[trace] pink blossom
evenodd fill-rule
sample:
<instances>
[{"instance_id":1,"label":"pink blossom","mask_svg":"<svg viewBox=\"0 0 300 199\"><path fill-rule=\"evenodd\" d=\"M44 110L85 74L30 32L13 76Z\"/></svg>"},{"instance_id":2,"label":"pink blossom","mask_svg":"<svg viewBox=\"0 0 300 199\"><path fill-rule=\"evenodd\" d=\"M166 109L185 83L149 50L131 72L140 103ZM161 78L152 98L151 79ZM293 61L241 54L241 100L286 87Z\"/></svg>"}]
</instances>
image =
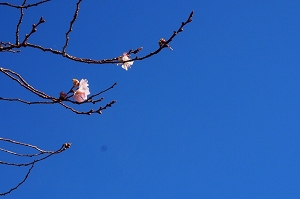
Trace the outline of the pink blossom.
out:
<instances>
[{"instance_id":1,"label":"pink blossom","mask_svg":"<svg viewBox=\"0 0 300 199\"><path fill-rule=\"evenodd\" d=\"M81 79L81 82L80 80L78 91L77 89L74 93L74 96L73 96L76 101L78 102L82 102L86 100L87 100L87 96L90 94L88 86L89 86L88 81L87 79Z\"/></svg>"}]
</instances>

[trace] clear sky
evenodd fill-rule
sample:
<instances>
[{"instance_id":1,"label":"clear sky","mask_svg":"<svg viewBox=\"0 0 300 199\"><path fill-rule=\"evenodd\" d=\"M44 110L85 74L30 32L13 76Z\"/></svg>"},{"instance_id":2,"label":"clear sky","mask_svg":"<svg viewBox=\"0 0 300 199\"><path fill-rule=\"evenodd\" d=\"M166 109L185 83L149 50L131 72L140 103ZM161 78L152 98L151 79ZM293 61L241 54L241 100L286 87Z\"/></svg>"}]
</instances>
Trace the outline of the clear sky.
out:
<instances>
[{"instance_id":1,"label":"clear sky","mask_svg":"<svg viewBox=\"0 0 300 199\"><path fill-rule=\"evenodd\" d=\"M184 27L184 31L177 36L171 44L173 52L166 48L161 53L143 61L136 61L127 72L115 64L97 65L78 63L50 53L45 53L36 49L24 48L18 54L0 53L1 67L11 69L19 73L33 86L53 96L58 96L60 91L67 91L71 87L73 78L89 80L91 95L118 82L117 86L103 95L104 99L102 106L114 99L118 102L100 115L77 115L59 105L27 105L16 102L0 101L1 115L1 137L8 138L36 145L45 150L57 150L64 142L72 142L69 150L36 164L26 182L17 190L9 194L6 198L41 198L45 199L62 198L103 198L172 199L192 198L265 199L300 198L300 145L300 108L299 104L300 98L300 1L268 0L237 1L199 0L177 1L114 1L83 0L78 17L71 32L67 52L75 56L100 60L119 56L130 49L143 48L139 55L145 55L157 49L157 42L161 37L168 38L188 17L190 12L194 10L193 22ZM46 21L30 38L29 42L61 50L64 43L65 35L75 10L76 1L54 1L26 10L20 32L21 38L31 30L31 24L36 23L42 15ZM0 41L15 41L15 27L19 17L19 10L0 5L1 14L0 25ZM27 100L40 100L10 80L4 74L0 74L1 97L21 98ZM20 182L27 169L1 165L0 193ZM1 151L0 160L22 162L22 160L6 156ZM80 110L95 108L88 105L74 106ZM10 149L8 144L0 143L0 147ZM16 5L24 1L10 1Z\"/></svg>"}]
</instances>

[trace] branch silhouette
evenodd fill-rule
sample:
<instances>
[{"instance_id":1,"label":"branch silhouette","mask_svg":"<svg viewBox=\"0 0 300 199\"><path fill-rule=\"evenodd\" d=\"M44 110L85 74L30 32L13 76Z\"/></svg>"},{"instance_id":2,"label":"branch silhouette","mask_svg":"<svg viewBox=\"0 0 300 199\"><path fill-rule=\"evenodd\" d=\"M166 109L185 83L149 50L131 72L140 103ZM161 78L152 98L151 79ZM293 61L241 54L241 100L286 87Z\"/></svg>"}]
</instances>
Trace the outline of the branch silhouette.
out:
<instances>
[{"instance_id":1,"label":"branch silhouette","mask_svg":"<svg viewBox=\"0 0 300 199\"><path fill-rule=\"evenodd\" d=\"M30 173L34 166L34 162L28 170L23 180L20 182L14 187L13 187L9 190L5 192L1 193L0 192L0 196L4 196L10 193L15 190L26 181Z\"/></svg>"},{"instance_id":2,"label":"branch silhouette","mask_svg":"<svg viewBox=\"0 0 300 199\"><path fill-rule=\"evenodd\" d=\"M112 58L110 58L99 60L88 58L82 58L71 55L66 52L66 49L69 43L69 39L70 39L69 35L76 20L78 16L79 11L82 0L79 0L76 4L76 8L72 19L70 23L70 26L67 32L65 33L66 35L65 43L61 50L56 50L51 48L47 48L37 44L30 43L28 42L29 38L33 33L37 31L37 27L42 23L46 22L42 16L37 24L32 24L32 29L30 33L25 35L25 38L22 43L18 43L19 32L17 28L16 37L16 43L6 42L0 42L0 52L4 52L8 51L15 52L20 52L18 49L26 47L29 47L41 50L45 52L49 52L58 55L60 55L66 58L77 62L81 62L91 64L115 64L119 63L119 56ZM174 31L172 35L167 39L165 45L161 45L155 50L145 55L140 57L136 56L136 57L130 60L124 62L134 61L138 61L146 59L151 57L159 53L163 48L167 47L178 34L183 31L183 27L187 25L188 23L192 22L192 18L194 14L193 10L189 15L188 19L184 23L183 21L177 31ZM32 4L26 6L22 5L23 6L15 6L10 4L0 3L0 4L17 8L21 9L22 14L21 14L19 22L17 27L19 27L20 23L21 24L24 13L23 12L24 7L29 8L35 5L39 5L48 1L42 1L36 4ZM144 48L140 47L134 50L130 49L127 54L130 56L132 54L137 54Z\"/></svg>"},{"instance_id":3,"label":"branch silhouette","mask_svg":"<svg viewBox=\"0 0 300 199\"><path fill-rule=\"evenodd\" d=\"M95 104L101 102L104 98L102 97L98 99L93 99L96 97L114 88L117 84L118 83L114 83L113 85L106 89L99 92L98 93L91 96L86 100L82 102L77 102L73 100L70 100L73 95L73 93L76 91L72 90L77 87L73 85L69 91L67 93L61 92L59 97L54 97L47 94L41 91L36 89L28 83L27 82L21 75L9 69L5 69L1 67L0 71L10 78L15 81L21 86L32 93L45 100L46 101L28 101L18 98L5 98L0 96L0 100L2 100L14 102L19 102L30 105L31 104L59 104L69 110L77 114L83 114L90 115L94 113L96 113L101 114L103 110L104 110L116 103L116 100L113 100L107 104L103 107L101 106L95 110L92 109L87 111L79 111L75 109L70 106L65 104L65 102L68 102L72 104L85 104L90 103Z\"/></svg>"},{"instance_id":4,"label":"branch silhouette","mask_svg":"<svg viewBox=\"0 0 300 199\"><path fill-rule=\"evenodd\" d=\"M44 160L48 158L53 155L58 154L64 151L69 148L70 148L71 144L72 143L64 143L58 150L54 151L49 151L43 150L33 145L21 142L16 141L11 139L3 138L0 137L0 141L7 142L14 145L17 145L34 149L34 150L38 151L38 153L28 154L23 154L11 151L6 149L0 148L0 151L13 155L21 157L40 157L29 162L23 163L16 163L0 161L0 164L4 165L22 167L26 167L30 166L23 180L9 190L0 194L0 196L4 196L10 193L15 190L26 181L31 171L36 163Z\"/></svg>"},{"instance_id":5,"label":"branch silhouette","mask_svg":"<svg viewBox=\"0 0 300 199\"><path fill-rule=\"evenodd\" d=\"M46 21L42 16L38 19L36 24L32 24L31 30L23 36L19 34L25 14L25 10L29 11L32 7L45 6L52 0L42 0L27 4L27 0L23 0L22 4L18 5L7 2L0 2L0 6L5 6L19 11L20 15L15 27L15 32L14 41L0 41L0 53L21 53L22 48L31 48L63 57L72 61L88 64L122 64L122 68L126 70L132 65L134 61L141 61L149 58L161 52L165 48L171 48L170 44L179 33L183 32L183 28L192 21L194 13L193 10L189 15L187 20L183 21L177 30L173 31L170 37L166 39L161 38L158 42L158 48L139 57L144 47L133 48L129 50L121 56L119 55L106 58L100 60L91 58L77 57L67 53L68 46L71 41L70 36L73 30L73 27L79 15L80 6L83 0L77 0L73 16L65 34L65 39L60 49L54 49L30 42L31 37L38 32L38 28L42 28L46 25ZM6 76L11 80L39 99L32 102L19 97L9 98L0 95L0 101L15 102L31 105L49 105L58 104L76 114L84 115L99 114L117 102L113 100L103 106L97 105L104 100L103 94L113 89L117 84L116 82L104 89L89 96L88 81L83 78L80 82L76 79L73 79L73 83L71 87L67 92L57 91L57 96L53 96L30 85L21 74L11 69L0 67L0 72ZM12 156L34 158L28 162L17 163L4 161L0 160L0 165L22 167L28 167L28 171L22 180L18 184L7 191L0 193L0 197L9 194L23 184L28 178L35 164L57 154L61 153L70 147L72 143L64 143L58 150L52 151L43 150L33 145L16 141L14 140L0 137L0 141L5 142L22 147L30 148L36 151L35 153L19 153L8 149L0 148L1 152L8 154ZM83 104L91 104L97 108L84 111L77 110L74 106Z\"/></svg>"}]
</instances>

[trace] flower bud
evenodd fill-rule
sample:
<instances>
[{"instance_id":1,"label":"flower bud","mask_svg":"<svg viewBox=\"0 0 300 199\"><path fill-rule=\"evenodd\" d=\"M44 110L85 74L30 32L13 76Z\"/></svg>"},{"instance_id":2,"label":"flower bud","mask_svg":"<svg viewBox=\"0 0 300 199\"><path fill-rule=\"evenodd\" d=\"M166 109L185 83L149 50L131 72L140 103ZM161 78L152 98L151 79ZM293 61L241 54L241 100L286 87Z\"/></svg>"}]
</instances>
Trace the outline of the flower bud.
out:
<instances>
[{"instance_id":1,"label":"flower bud","mask_svg":"<svg viewBox=\"0 0 300 199\"><path fill-rule=\"evenodd\" d=\"M64 100L67 96L67 94L62 91L61 90L59 99Z\"/></svg>"},{"instance_id":2,"label":"flower bud","mask_svg":"<svg viewBox=\"0 0 300 199\"><path fill-rule=\"evenodd\" d=\"M79 80L75 79L72 79L73 83L74 88L75 87L79 86Z\"/></svg>"}]
</instances>

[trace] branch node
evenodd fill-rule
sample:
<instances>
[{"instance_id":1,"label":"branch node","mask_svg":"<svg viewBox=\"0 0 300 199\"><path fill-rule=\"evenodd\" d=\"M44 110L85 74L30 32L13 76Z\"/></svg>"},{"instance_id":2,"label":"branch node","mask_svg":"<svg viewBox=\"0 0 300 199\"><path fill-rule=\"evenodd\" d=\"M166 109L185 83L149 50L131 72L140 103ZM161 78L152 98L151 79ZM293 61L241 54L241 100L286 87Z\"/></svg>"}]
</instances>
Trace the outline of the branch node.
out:
<instances>
[{"instance_id":1,"label":"branch node","mask_svg":"<svg viewBox=\"0 0 300 199\"><path fill-rule=\"evenodd\" d=\"M47 21L42 18L44 17L41 17L39 23L43 23Z\"/></svg>"},{"instance_id":2,"label":"branch node","mask_svg":"<svg viewBox=\"0 0 300 199\"><path fill-rule=\"evenodd\" d=\"M66 149L70 148L72 143L66 143L63 145L64 149Z\"/></svg>"}]
</instances>

